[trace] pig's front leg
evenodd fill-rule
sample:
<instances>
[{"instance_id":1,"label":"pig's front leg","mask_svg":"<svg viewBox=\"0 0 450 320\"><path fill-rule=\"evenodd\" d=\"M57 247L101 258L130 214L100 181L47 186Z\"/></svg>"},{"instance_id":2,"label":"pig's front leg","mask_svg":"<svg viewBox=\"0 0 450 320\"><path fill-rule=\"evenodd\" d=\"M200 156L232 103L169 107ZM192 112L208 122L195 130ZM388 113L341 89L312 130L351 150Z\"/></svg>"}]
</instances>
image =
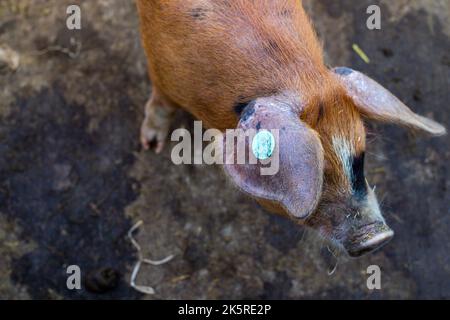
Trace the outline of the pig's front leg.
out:
<instances>
[{"instance_id":1,"label":"pig's front leg","mask_svg":"<svg viewBox=\"0 0 450 320\"><path fill-rule=\"evenodd\" d=\"M153 87L151 97L147 102L145 108L145 118L142 124L140 136L141 143L144 149L148 151L154 142L154 149L156 153L160 153L162 151L169 133L170 125L176 108L175 104L161 94L157 88Z\"/></svg>"}]
</instances>

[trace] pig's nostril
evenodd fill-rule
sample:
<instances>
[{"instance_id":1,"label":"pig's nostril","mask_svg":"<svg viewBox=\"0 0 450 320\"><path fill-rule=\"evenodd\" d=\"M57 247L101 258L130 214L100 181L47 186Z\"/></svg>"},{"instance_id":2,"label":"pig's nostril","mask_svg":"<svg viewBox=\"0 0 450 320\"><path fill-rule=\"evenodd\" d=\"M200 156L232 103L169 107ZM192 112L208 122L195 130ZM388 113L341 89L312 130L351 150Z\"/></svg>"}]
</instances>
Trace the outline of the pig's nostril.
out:
<instances>
[{"instance_id":1,"label":"pig's nostril","mask_svg":"<svg viewBox=\"0 0 450 320\"><path fill-rule=\"evenodd\" d=\"M383 246L387 243L393 238L394 234L393 230L388 229L376 234L369 238L357 243L354 242L351 246L347 248L348 254L352 257L359 257L365 254L375 250Z\"/></svg>"}]
</instances>

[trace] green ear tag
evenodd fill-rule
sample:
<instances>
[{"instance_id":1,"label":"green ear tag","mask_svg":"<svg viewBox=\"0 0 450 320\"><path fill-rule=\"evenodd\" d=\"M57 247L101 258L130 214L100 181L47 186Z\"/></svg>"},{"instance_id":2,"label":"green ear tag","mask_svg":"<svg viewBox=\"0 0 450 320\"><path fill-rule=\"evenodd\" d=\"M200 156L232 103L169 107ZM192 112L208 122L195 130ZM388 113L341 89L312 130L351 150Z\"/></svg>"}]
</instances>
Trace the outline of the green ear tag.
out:
<instances>
[{"instance_id":1,"label":"green ear tag","mask_svg":"<svg viewBox=\"0 0 450 320\"><path fill-rule=\"evenodd\" d=\"M252 150L255 157L260 160L264 160L271 157L275 148L275 139L272 133L266 130L262 130L255 135L253 139L252 146Z\"/></svg>"}]
</instances>

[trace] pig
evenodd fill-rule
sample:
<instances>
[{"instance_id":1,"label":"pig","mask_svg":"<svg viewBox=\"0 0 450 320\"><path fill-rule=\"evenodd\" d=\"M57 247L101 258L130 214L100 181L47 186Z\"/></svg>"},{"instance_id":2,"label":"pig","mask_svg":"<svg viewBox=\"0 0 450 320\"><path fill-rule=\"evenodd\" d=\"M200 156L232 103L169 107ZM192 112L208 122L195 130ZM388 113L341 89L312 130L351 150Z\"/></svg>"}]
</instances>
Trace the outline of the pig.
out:
<instances>
[{"instance_id":1,"label":"pig","mask_svg":"<svg viewBox=\"0 0 450 320\"><path fill-rule=\"evenodd\" d=\"M374 250L387 243L394 235L383 217L374 191L369 185L364 174L366 142L365 120L375 120L398 124L436 136L445 135L446 129L436 122L416 114L385 88L364 74L347 67L330 68L325 65L322 48L300 0L137 0L143 45L148 59L148 69L152 85L150 98L145 106L145 117L141 129L141 142L144 149L154 147L157 153L161 151L168 136L171 120L176 109L184 109L202 121L205 126L223 131L231 128L279 130L278 146L280 171L274 176L262 176L249 164L223 164L224 172L235 185L270 211L288 217L296 223L314 229L320 235L334 243L352 257L357 257Z\"/></svg>"}]
</instances>

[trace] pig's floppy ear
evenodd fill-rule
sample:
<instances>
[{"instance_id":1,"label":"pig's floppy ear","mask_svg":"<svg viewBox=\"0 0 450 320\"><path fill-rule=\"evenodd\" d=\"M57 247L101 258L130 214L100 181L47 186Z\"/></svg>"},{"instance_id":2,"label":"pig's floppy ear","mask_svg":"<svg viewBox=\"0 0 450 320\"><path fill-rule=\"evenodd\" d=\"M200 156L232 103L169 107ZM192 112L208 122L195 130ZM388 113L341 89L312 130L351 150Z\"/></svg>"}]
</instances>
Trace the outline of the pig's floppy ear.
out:
<instances>
[{"instance_id":1,"label":"pig's floppy ear","mask_svg":"<svg viewBox=\"0 0 450 320\"><path fill-rule=\"evenodd\" d=\"M438 123L432 120L416 114L412 111L390 92L374 80L359 72L345 67L340 67L332 69L338 77L349 95L365 117L388 122L399 123L399 124L422 130L436 136L443 135L446 133L446 129Z\"/></svg>"},{"instance_id":2,"label":"pig's floppy ear","mask_svg":"<svg viewBox=\"0 0 450 320\"><path fill-rule=\"evenodd\" d=\"M323 153L322 146L317 134L300 120L299 116L289 108L284 105L262 99L258 99L246 107L241 116L237 129L239 137L244 136L246 154L256 160L252 165L249 158L242 164L237 163L236 159L238 143L233 143L232 152L225 152L225 146L230 139L227 133L224 140L224 156L226 160L224 167L225 172L241 190L253 197L271 201L279 204L294 218L303 219L309 216L315 209L321 194L323 175ZM263 175L261 169L272 167L270 174ZM246 134L250 131L254 132L253 137ZM262 137L262 142L257 137ZM257 160L266 158L266 160ZM262 145L262 149L258 150Z\"/></svg>"}]
</instances>

